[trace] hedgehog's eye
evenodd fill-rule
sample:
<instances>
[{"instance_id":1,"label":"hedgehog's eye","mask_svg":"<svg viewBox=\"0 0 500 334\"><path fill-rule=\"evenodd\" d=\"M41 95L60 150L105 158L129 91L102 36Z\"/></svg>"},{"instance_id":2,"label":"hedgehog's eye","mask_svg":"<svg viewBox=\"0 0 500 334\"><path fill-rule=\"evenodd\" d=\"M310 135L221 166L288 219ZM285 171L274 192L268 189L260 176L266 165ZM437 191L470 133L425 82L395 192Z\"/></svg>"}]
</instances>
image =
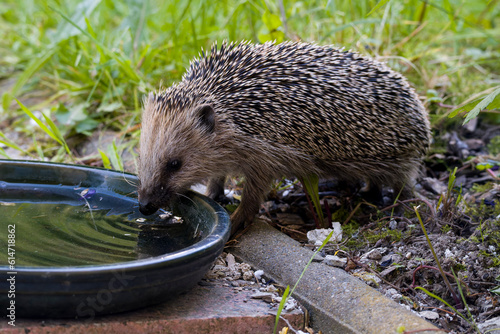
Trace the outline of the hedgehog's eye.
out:
<instances>
[{"instance_id":1,"label":"hedgehog's eye","mask_svg":"<svg viewBox=\"0 0 500 334\"><path fill-rule=\"evenodd\" d=\"M180 169L181 165L181 161L177 159L173 159L168 161L167 166L168 171L176 171Z\"/></svg>"}]
</instances>

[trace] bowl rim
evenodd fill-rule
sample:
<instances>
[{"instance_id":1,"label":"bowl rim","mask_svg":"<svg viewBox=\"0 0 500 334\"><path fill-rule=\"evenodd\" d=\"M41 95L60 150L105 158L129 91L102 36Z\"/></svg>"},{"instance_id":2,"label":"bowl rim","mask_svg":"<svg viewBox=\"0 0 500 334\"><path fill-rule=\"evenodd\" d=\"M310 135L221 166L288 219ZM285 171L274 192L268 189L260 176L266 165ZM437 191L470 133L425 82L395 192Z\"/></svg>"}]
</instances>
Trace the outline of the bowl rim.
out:
<instances>
[{"instance_id":1,"label":"bowl rim","mask_svg":"<svg viewBox=\"0 0 500 334\"><path fill-rule=\"evenodd\" d=\"M98 265L67 266L57 267L16 266L12 269L7 265L0 265L0 272L15 272L19 274L27 275L31 274L38 275L41 273L55 275L77 275L79 274L116 272L118 270L142 270L148 268L163 267L167 263L174 266L177 262L186 262L190 258L195 258L206 253L211 253L217 248L226 243L229 237L230 229L230 218L226 211L217 203L213 200L203 195L192 190L186 192L197 197L208 204L213 209L216 214L217 220L211 233L201 240L185 248L164 255L129 261ZM101 173L107 173L125 175L135 178L138 178L136 174L120 171L83 165L63 163L48 162L33 160L20 160L0 159L0 164L8 164L28 166L61 166L68 168L83 169L89 171L97 171Z\"/></svg>"}]
</instances>

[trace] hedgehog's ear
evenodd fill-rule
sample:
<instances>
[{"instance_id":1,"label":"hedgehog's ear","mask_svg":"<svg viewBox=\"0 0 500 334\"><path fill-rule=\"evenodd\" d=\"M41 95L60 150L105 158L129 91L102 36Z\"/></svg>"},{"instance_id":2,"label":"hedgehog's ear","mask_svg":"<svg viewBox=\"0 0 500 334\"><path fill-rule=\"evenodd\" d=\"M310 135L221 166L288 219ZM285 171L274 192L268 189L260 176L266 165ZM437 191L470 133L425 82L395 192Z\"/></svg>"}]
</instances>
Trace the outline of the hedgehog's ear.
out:
<instances>
[{"instance_id":1,"label":"hedgehog's ear","mask_svg":"<svg viewBox=\"0 0 500 334\"><path fill-rule=\"evenodd\" d=\"M205 104L204 104L197 107L195 114L198 115L201 127L205 129L210 133L214 132L215 124L215 114L214 110L211 105Z\"/></svg>"}]
</instances>

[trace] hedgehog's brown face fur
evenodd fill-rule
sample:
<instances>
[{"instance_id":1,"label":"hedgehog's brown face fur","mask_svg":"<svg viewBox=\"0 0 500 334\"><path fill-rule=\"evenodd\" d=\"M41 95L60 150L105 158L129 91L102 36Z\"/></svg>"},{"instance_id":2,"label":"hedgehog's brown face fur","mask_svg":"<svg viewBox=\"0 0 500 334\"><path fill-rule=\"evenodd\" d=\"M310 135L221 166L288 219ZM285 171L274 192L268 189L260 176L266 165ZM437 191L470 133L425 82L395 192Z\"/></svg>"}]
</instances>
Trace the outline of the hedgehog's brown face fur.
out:
<instances>
[{"instance_id":1,"label":"hedgehog's brown face fur","mask_svg":"<svg viewBox=\"0 0 500 334\"><path fill-rule=\"evenodd\" d=\"M140 185L138 190L140 211L144 214L149 215L156 212L158 208L166 206L173 196L181 193L195 183L209 176L210 170L204 167L204 162L211 159L210 154L213 150L213 146L216 135L216 124L214 108L209 104L203 103L197 103L179 108L167 108L172 105L165 101L169 98L164 93L160 95L150 94L145 104L142 120L142 126L140 142L140 156L139 173Z\"/></svg>"}]
</instances>

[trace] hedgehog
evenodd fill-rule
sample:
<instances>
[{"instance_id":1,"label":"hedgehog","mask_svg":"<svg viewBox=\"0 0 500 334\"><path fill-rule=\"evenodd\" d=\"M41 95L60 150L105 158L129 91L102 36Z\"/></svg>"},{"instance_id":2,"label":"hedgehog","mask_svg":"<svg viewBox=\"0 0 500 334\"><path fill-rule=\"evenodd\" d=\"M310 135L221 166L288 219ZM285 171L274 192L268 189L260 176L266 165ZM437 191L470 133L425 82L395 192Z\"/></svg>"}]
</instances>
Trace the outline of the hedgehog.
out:
<instances>
[{"instance_id":1,"label":"hedgehog","mask_svg":"<svg viewBox=\"0 0 500 334\"><path fill-rule=\"evenodd\" d=\"M207 195L215 199L223 195L225 178L233 176L244 176L244 183L240 204L231 217L233 233L254 218L274 179L285 176L303 178L315 175L324 179L330 178L349 183L364 181L375 187L387 186L407 197L411 195L420 164L430 141L430 127L426 110L405 78L384 64L355 52L334 47L302 42L252 44L248 42L234 43L223 42L219 48L214 43L208 55L203 52L193 60L181 81L164 90L149 94L145 99L140 140L138 173L140 184L138 188L139 210L145 215L151 215L196 183L207 181Z\"/></svg>"}]
</instances>

